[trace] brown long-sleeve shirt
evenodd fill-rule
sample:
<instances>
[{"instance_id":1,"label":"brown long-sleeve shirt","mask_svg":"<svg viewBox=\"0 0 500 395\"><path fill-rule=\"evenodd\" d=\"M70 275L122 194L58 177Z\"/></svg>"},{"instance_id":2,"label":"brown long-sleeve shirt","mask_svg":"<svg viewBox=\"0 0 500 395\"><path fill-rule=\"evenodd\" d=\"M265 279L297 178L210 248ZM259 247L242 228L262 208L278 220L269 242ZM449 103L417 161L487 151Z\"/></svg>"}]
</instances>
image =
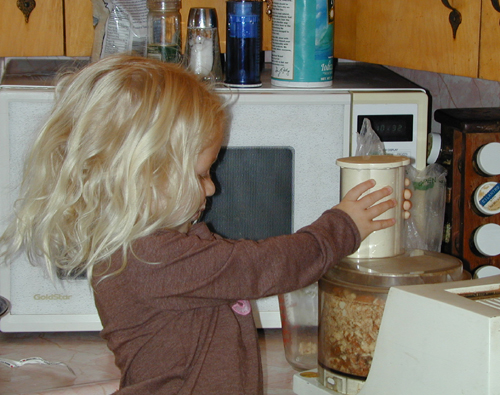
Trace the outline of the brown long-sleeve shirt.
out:
<instances>
[{"instance_id":1,"label":"brown long-sleeve shirt","mask_svg":"<svg viewBox=\"0 0 500 395\"><path fill-rule=\"evenodd\" d=\"M240 394L257 395L263 392L262 373L257 335L252 316L240 300L254 299L300 289L318 280L329 268L358 247L360 242L359 232L350 217L340 210L328 210L315 222L292 235L275 237L256 242L247 240L227 240L211 233L204 223L197 224L186 234L169 231L161 231L134 243L133 252L127 254L128 264L123 272L99 282L99 276L93 279L96 305L103 324L102 338L106 339L122 375L118 395L173 394L235 395ZM118 268L122 261L122 254L118 252L112 257L112 269Z\"/></svg>"}]
</instances>

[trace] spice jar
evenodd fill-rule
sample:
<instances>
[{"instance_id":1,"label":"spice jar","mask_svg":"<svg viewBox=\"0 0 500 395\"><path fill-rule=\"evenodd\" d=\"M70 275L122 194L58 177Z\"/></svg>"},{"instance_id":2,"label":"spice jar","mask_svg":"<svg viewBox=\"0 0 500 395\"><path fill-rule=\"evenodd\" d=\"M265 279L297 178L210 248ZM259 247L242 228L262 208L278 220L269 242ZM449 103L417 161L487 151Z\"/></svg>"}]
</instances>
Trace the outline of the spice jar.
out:
<instances>
[{"instance_id":1,"label":"spice jar","mask_svg":"<svg viewBox=\"0 0 500 395\"><path fill-rule=\"evenodd\" d=\"M220 53L217 14L215 8L191 8L189 13L187 27L187 35L184 65L195 74L200 76L203 81L213 81L218 82L222 81L222 67Z\"/></svg>"},{"instance_id":2,"label":"spice jar","mask_svg":"<svg viewBox=\"0 0 500 395\"><path fill-rule=\"evenodd\" d=\"M157 59L166 62L177 63L181 63L181 28L180 1L174 0L167 1L161 0L147 0L147 6L149 10L147 21L148 21L148 34L147 57Z\"/></svg>"}]
</instances>

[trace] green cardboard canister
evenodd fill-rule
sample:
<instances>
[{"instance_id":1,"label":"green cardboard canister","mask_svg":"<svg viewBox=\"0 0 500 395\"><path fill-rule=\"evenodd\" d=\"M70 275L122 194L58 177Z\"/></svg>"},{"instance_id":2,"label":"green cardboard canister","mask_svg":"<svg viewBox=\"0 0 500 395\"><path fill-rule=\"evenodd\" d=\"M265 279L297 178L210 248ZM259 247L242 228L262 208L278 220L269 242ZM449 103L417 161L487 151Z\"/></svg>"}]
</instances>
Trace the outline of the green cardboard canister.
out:
<instances>
[{"instance_id":1,"label":"green cardboard canister","mask_svg":"<svg viewBox=\"0 0 500 395\"><path fill-rule=\"evenodd\" d=\"M272 64L271 83L276 86L295 87L326 87L332 84L334 67L336 63L333 54L334 0L274 0L272 14L273 21L272 28Z\"/></svg>"}]
</instances>

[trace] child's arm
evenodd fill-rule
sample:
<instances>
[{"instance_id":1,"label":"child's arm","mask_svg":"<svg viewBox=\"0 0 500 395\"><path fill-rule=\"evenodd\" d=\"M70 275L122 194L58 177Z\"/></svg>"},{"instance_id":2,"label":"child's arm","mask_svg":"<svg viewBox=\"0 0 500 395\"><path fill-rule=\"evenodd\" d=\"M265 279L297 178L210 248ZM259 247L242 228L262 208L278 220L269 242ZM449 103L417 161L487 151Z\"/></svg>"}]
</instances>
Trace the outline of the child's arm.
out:
<instances>
[{"instance_id":1,"label":"child's arm","mask_svg":"<svg viewBox=\"0 0 500 395\"><path fill-rule=\"evenodd\" d=\"M360 233L362 241L371 233L375 231L387 228L395 224L395 218L388 219L374 220L374 219L391 208L395 207L396 203L394 199L387 200L383 202L374 204L392 193L392 188L388 187L383 188L370 193L360 198L363 193L375 186L375 180L368 180L352 188L344 197L339 204L334 207L347 213L352 219L356 225Z\"/></svg>"}]
</instances>

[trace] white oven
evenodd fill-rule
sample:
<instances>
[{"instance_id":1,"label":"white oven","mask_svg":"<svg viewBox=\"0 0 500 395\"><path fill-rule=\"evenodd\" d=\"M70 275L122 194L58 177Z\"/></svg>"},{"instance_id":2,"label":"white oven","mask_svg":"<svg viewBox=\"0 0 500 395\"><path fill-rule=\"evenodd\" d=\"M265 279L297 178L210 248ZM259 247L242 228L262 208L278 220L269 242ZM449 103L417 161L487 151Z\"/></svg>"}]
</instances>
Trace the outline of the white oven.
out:
<instances>
[{"instance_id":1,"label":"white oven","mask_svg":"<svg viewBox=\"0 0 500 395\"><path fill-rule=\"evenodd\" d=\"M409 155L417 169L425 166L428 111L428 96L424 90L383 67L341 62L336 68L333 87L316 89L294 89L273 87L267 80L262 88L233 91L232 124L220 162L216 164L215 175L219 188L205 219L217 232L232 238L260 238L292 232L310 223L339 200L339 170L334 162L337 158L351 155L354 151L359 120L369 117L375 129L379 128L388 152ZM39 268L31 266L22 255L10 266L0 265L0 294L11 301L11 311L0 320L0 330L5 332L48 331L89 331L102 329L86 279L73 280L63 279L54 285ZM0 87L0 223L3 231L17 193L25 152L52 104L54 87L29 80L23 85L14 77L15 84L5 80ZM258 327L281 327L277 296L254 301L254 316ZM228 90L220 89L220 94L229 95Z\"/></svg>"}]
</instances>

